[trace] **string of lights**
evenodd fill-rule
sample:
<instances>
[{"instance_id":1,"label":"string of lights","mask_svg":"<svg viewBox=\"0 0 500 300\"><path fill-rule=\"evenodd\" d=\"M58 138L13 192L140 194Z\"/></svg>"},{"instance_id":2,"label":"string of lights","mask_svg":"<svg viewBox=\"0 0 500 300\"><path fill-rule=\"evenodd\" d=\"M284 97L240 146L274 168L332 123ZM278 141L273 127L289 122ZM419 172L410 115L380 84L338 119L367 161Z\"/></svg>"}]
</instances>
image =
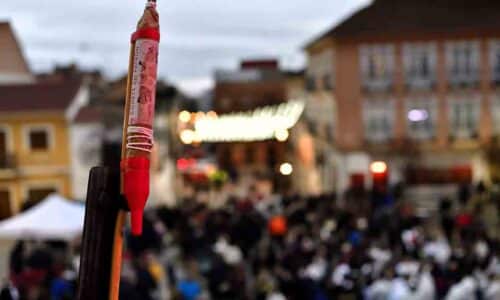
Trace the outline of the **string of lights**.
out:
<instances>
[{"instance_id":1,"label":"string of lights","mask_svg":"<svg viewBox=\"0 0 500 300\"><path fill-rule=\"evenodd\" d=\"M283 142L287 140L289 136L289 130L297 123L305 108L305 102L298 100L293 100L279 105L262 107L248 112L240 112L217 116L216 114L204 114L194 113L194 120L192 128L187 128L180 131L180 139L185 144L208 142L243 142L260 141L274 139ZM180 122L189 122L191 119L191 114L183 111L179 115Z\"/></svg>"}]
</instances>

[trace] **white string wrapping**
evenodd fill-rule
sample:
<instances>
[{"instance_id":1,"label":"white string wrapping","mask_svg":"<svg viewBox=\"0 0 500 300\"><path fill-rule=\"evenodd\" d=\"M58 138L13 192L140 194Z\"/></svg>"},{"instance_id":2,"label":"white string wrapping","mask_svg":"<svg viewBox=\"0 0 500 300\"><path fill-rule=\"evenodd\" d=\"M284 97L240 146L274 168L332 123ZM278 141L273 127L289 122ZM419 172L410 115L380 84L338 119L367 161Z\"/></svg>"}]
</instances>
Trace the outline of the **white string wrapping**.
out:
<instances>
[{"instance_id":1,"label":"white string wrapping","mask_svg":"<svg viewBox=\"0 0 500 300\"><path fill-rule=\"evenodd\" d=\"M152 151L153 143L153 130L149 128L140 126L129 126L127 130L127 139L126 148L135 150L144 151L149 153Z\"/></svg>"}]
</instances>

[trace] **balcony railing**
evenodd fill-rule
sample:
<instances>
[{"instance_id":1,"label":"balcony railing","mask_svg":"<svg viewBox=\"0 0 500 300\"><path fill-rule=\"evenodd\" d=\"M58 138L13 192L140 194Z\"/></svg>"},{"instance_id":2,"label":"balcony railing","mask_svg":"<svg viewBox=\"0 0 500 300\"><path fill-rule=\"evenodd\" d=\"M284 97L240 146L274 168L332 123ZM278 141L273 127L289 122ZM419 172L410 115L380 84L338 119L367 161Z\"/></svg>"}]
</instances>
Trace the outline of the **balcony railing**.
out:
<instances>
[{"instance_id":1,"label":"balcony railing","mask_svg":"<svg viewBox=\"0 0 500 300\"><path fill-rule=\"evenodd\" d=\"M452 142L459 140L475 140L479 138L479 134L477 129L453 129L451 134L449 136L449 140Z\"/></svg>"},{"instance_id":2,"label":"balcony railing","mask_svg":"<svg viewBox=\"0 0 500 300\"><path fill-rule=\"evenodd\" d=\"M475 86L479 84L480 79L479 72L478 70L474 70L469 73L465 74L466 73L460 73L452 72L448 74L449 79L448 80L449 84L456 87L459 86Z\"/></svg>"},{"instance_id":3,"label":"balcony railing","mask_svg":"<svg viewBox=\"0 0 500 300\"><path fill-rule=\"evenodd\" d=\"M365 91L385 91L390 90L393 86L394 82L391 74L386 76L378 78L364 78L362 82L362 86Z\"/></svg>"},{"instance_id":4,"label":"balcony railing","mask_svg":"<svg viewBox=\"0 0 500 300\"><path fill-rule=\"evenodd\" d=\"M499 86L500 84L500 70L495 70L492 75L492 82L495 86Z\"/></svg>"},{"instance_id":5,"label":"balcony railing","mask_svg":"<svg viewBox=\"0 0 500 300\"><path fill-rule=\"evenodd\" d=\"M414 90L429 90L434 88L436 84L435 76L423 77L419 77L407 76L405 80L406 87L409 89Z\"/></svg>"},{"instance_id":6,"label":"balcony railing","mask_svg":"<svg viewBox=\"0 0 500 300\"><path fill-rule=\"evenodd\" d=\"M306 91L310 92L314 92L317 88L316 78L312 76L308 76L306 79L305 83L305 87Z\"/></svg>"},{"instance_id":7,"label":"balcony railing","mask_svg":"<svg viewBox=\"0 0 500 300\"><path fill-rule=\"evenodd\" d=\"M364 138L366 144L371 145L389 144L392 142L393 136L385 133L366 133L365 137Z\"/></svg>"}]
</instances>

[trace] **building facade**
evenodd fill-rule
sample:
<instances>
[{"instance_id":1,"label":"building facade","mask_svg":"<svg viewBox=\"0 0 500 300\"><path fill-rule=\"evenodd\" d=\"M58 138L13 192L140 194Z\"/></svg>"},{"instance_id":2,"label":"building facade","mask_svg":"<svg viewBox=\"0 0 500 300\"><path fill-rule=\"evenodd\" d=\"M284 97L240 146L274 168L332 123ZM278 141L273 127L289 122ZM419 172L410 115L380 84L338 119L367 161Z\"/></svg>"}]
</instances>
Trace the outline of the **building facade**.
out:
<instances>
[{"instance_id":1,"label":"building facade","mask_svg":"<svg viewBox=\"0 0 500 300\"><path fill-rule=\"evenodd\" d=\"M87 106L81 108L71 122L69 129L69 133L71 169L71 195L73 199L80 200L85 200L87 193L87 187L91 168L102 165L101 155L102 157L104 128L102 120L102 114L101 110L95 107Z\"/></svg>"},{"instance_id":2,"label":"building facade","mask_svg":"<svg viewBox=\"0 0 500 300\"><path fill-rule=\"evenodd\" d=\"M87 93L80 80L72 82L67 82L56 84L28 84L0 86L0 201L2 205L2 213L4 217L19 211L25 202L34 202L44 199L49 193L58 193L68 198L72 195L70 179L71 172L69 124L77 111L76 108L86 101Z\"/></svg>"},{"instance_id":3,"label":"building facade","mask_svg":"<svg viewBox=\"0 0 500 300\"><path fill-rule=\"evenodd\" d=\"M220 71L216 73L216 85L214 93L214 109L219 114L228 114L238 112L254 113L265 107L274 107L278 111L284 108L284 102L290 104L289 108L285 109L287 117L293 118L291 107L300 103L301 110L294 125L285 132L276 131L274 138L254 141L249 141L242 136L242 142L220 143L216 144L216 149L219 165L224 169L237 171L244 174L264 174L271 175L278 190L285 190L304 195L311 195L334 191L335 178L333 173L334 155L331 133L334 125L332 118L334 108L332 98L322 94L318 98L312 97L306 93L304 71L284 71L279 69L276 61L250 61L241 63L241 69L237 71ZM286 172L287 166L291 166L290 173ZM258 134L263 135L265 130L261 129ZM241 128L240 132L247 132L246 128ZM268 124L267 129L272 128L272 124ZM280 103L282 108L277 108Z\"/></svg>"},{"instance_id":4,"label":"building facade","mask_svg":"<svg viewBox=\"0 0 500 300\"><path fill-rule=\"evenodd\" d=\"M336 147L340 152L338 163L338 182L341 187L348 187L355 178L365 177L364 182L369 183L369 162L377 160L387 161L391 183L403 181L409 184L447 184L468 183L492 179L486 151L495 141L500 129L499 107L500 49L500 4L495 2L462 0L456 1L410 1L376 0L321 36L311 41L306 47L309 60L306 77L308 92L318 98L321 93L333 101L335 109L333 133Z\"/></svg>"},{"instance_id":5,"label":"building facade","mask_svg":"<svg viewBox=\"0 0 500 300\"><path fill-rule=\"evenodd\" d=\"M69 78L47 81L37 81L35 77L30 71L15 37L9 24L3 22L0 26L0 219L5 218L19 211L27 202L34 203L44 198L51 193L58 193L66 197L72 197L71 176L70 143L69 126L81 107L88 101L88 91L80 77Z\"/></svg>"}]
</instances>

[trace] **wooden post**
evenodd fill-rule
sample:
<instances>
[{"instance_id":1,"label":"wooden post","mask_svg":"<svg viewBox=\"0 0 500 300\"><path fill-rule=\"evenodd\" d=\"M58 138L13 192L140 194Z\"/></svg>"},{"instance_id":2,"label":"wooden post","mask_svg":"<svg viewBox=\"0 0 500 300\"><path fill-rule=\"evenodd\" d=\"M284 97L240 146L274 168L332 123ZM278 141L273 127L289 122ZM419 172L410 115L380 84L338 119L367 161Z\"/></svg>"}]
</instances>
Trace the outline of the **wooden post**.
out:
<instances>
[{"instance_id":1,"label":"wooden post","mask_svg":"<svg viewBox=\"0 0 500 300\"><path fill-rule=\"evenodd\" d=\"M79 300L95 300L108 299L110 291L110 278L112 266L113 246L115 234L115 226L120 210L127 210L126 204L120 193L120 174L119 170L111 170L106 167L94 167L90 172L86 203L86 207L80 264L77 298Z\"/></svg>"}]
</instances>

